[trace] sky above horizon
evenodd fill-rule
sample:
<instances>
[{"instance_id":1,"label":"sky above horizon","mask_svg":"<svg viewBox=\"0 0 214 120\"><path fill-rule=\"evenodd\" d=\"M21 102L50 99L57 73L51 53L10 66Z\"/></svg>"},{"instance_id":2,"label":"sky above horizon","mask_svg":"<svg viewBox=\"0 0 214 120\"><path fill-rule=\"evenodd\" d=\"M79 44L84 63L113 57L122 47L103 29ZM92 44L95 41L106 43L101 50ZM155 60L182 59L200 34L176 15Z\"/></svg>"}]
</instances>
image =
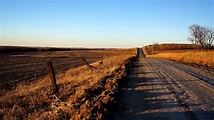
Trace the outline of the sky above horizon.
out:
<instances>
[{"instance_id":1,"label":"sky above horizon","mask_svg":"<svg viewBox=\"0 0 214 120\"><path fill-rule=\"evenodd\" d=\"M214 0L0 0L0 45L36 46L73 47L96 47L94 48L103 47L141 47L155 42L162 43L191 43L186 39L189 36L188 27L193 24L198 24L200 25L214 28Z\"/></svg>"}]
</instances>

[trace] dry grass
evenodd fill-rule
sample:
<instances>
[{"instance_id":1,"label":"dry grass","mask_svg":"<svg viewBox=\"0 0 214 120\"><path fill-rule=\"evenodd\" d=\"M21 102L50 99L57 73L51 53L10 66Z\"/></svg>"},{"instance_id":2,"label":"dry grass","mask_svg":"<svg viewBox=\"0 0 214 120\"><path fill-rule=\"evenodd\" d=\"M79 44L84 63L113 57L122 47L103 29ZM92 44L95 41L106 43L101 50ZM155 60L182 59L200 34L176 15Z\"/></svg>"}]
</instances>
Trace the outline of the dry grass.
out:
<instances>
[{"instance_id":1,"label":"dry grass","mask_svg":"<svg viewBox=\"0 0 214 120\"><path fill-rule=\"evenodd\" d=\"M207 66L213 68L214 68L214 51L182 51L179 50L175 51L170 51L172 52L168 51L166 52L162 51L158 51L160 52L153 55L148 55L147 53L147 57L151 57L162 58L173 60L180 61L188 63L199 64L197 65Z\"/></svg>"},{"instance_id":2,"label":"dry grass","mask_svg":"<svg viewBox=\"0 0 214 120\"><path fill-rule=\"evenodd\" d=\"M173 44L174 43L170 44L158 44L151 46L153 45L150 45L146 46L148 50L151 50L153 46L154 51L155 50L180 50L191 49L195 49L196 46L193 44L175 44L177 43Z\"/></svg>"},{"instance_id":3,"label":"dry grass","mask_svg":"<svg viewBox=\"0 0 214 120\"><path fill-rule=\"evenodd\" d=\"M153 54L166 53L180 53L189 52L193 52L197 50L192 49L177 50L157 50L153 49ZM143 47L144 54L148 55L152 55L152 49L148 49L148 47Z\"/></svg>"},{"instance_id":4,"label":"dry grass","mask_svg":"<svg viewBox=\"0 0 214 120\"><path fill-rule=\"evenodd\" d=\"M15 90L11 91L1 91L0 102L0 115L3 116L3 119L82 119L86 119L90 117L89 110L87 109L91 101L87 100L96 93L96 90L103 89L102 82L105 77L108 76L114 75L116 70L121 67L121 66L127 59L136 55L137 51L136 49L126 49L122 50L114 50L114 55L110 57L105 57L102 64L101 62L96 62L91 64L98 69L90 70L87 66L83 66L76 68L70 69L65 73L61 73L57 75L57 83L59 87L60 93L59 97L52 93L52 88L50 80L48 76L40 80L29 85L21 84L18 85ZM102 117L102 114L99 114L97 118ZM88 112L83 113L86 108ZM95 93L90 92L95 90ZM104 101L109 101L107 100L102 101L105 103Z\"/></svg>"},{"instance_id":5,"label":"dry grass","mask_svg":"<svg viewBox=\"0 0 214 120\"><path fill-rule=\"evenodd\" d=\"M163 50L153 51L153 54L166 53L180 53L193 52L197 52L195 50L191 49L187 50Z\"/></svg>"},{"instance_id":6,"label":"dry grass","mask_svg":"<svg viewBox=\"0 0 214 120\"><path fill-rule=\"evenodd\" d=\"M142 50L143 52L146 56L149 55L148 51L146 47L143 47Z\"/></svg>"}]
</instances>

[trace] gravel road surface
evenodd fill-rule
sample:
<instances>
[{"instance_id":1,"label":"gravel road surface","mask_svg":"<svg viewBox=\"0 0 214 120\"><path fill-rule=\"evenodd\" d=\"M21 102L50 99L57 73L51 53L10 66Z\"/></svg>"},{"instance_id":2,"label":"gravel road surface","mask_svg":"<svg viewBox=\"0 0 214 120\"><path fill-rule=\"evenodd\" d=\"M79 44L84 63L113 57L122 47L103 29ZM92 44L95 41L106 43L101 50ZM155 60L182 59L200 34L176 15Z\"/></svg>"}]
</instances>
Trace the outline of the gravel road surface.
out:
<instances>
[{"instance_id":1,"label":"gravel road surface","mask_svg":"<svg viewBox=\"0 0 214 120\"><path fill-rule=\"evenodd\" d=\"M202 120L214 120L214 70L209 68L201 67L194 65L180 63L168 60L153 58L147 58L143 55L140 49L138 60L134 63L135 67L131 71L127 78L122 82L126 83L120 87L119 90L120 97L119 98L119 107L118 114L116 119L121 120L144 120L142 119L151 120L157 119L164 120L170 119L175 120L193 120L197 119Z\"/></svg>"}]
</instances>

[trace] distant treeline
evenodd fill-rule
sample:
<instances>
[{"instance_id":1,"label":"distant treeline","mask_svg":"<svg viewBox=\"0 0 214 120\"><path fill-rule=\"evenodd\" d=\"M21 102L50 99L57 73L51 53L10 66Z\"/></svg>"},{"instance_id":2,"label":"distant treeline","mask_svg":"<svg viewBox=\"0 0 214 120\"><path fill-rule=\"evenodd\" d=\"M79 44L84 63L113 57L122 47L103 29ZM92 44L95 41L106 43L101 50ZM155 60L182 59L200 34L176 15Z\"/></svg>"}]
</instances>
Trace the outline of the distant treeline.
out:
<instances>
[{"instance_id":1,"label":"distant treeline","mask_svg":"<svg viewBox=\"0 0 214 120\"><path fill-rule=\"evenodd\" d=\"M153 46L153 50L180 50L191 49L195 49L197 46L193 44L153 44L155 45L150 45L146 46L146 48L151 50Z\"/></svg>"},{"instance_id":2,"label":"distant treeline","mask_svg":"<svg viewBox=\"0 0 214 120\"><path fill-rule=\"evenodd\" d=\"M77 50L89 50L86 48L64 48L48 47L29 47L13 46L0 46L0 53L4 53L19 52L32 52L47 51L62 51Z\"/></svg>"}]
</instances>

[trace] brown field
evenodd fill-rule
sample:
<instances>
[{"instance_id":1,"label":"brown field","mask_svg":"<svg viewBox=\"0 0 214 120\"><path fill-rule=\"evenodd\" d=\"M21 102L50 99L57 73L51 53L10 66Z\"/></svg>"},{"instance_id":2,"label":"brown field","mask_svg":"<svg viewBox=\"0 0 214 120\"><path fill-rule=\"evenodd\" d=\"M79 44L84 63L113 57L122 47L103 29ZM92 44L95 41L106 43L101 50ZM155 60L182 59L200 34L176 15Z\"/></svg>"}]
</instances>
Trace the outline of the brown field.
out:
<instances>
[{"instance_id":1,"label":"brown field","mask_svg":"<svg viewBox=\"0 0 214 120\"><path fill-rule=\"evenodd\" d=\"M112 50L108 49L110 50L81 50L59 51L52 51L30 52L19 52L13 53L1 54L0 61L0 86L9 87L14 84L18 82L25 82L30 83L28 82L34 81L43 77L47 75L48 73L46 65L46 61L51 60L53 63L54 69L56 73L63 72L71 68L78 67L86 64L85 63L81 57L83 57L90 63L92 63L96 61L102 60L103 57L108 57L116 54L118 53L114 51L116 50ZM4 85L8 83L9 86Z\"/></svg>"},{"instance_id":2,"label":"brown field","mask_svg":"<svg viewBox=\"0 0 214 120\"><path fill-rule=\"evenodd\" d=\"M166 53L179 53L192 52L197 52L195 50L191 49L187 50L189 49L185 50L155 50L154 49L153 54ZM151 51L149 51L145 54L149 55L152 55Z\"/></svg>"},{"instance_id":3,"label":"brown field","mask_svg":"<svg viewBox=\"0 0 214 120\"><path fill-rule=\"evenodd\" d=\"M23 83L19 83L14 89L9 91L5 90L1 90L0 103L0 116L4 119L84 119L102 119L109 109L107 106L115 101L113 96L117 90L117 80L121 78L125 73L125 66L129 61L133 57L137 55L137 49L110 49L108 50L79 50L55 52L36 52L20 54L6 54L1 57L1 82L5 81L4 83L11 81L35 81L27 84ZM47 59L51 59L57 72L56 78L59 89L60 95L57 96L53 94L50 79L47 75L46 64ZM77 57L85 57L96 69L91 70ZM101 58L95 58L100 56L103 57L103 63L100 63ZM73 56L70 58L65 58L69 56Z\"/></svg>"},{"instance_id":4,"label":"brown field","mask_svg":"<svg viewBox=\"0 0 214 120\"><path fill-rule=\"evenodd\" d=\"M181 52L194 51L197 46L193 44L157 44L155 45L150 45L146 46L142 49L147 52L145 53L150 55L153 54L171 52Z\"/></svg>"},{"instance_id":5,"label":"brown field","mask_svg":"<svg viewBox=\"0 0 214 120\"><path fill-rule=\"evenodd\" d=\"M208 67L214 68L214 50L204 51L192 50L194 49L186 50L153 50L153 55L151 54L151 50L149 50L144 47L143 50L144 54L148 57L162 58L167 59L178 61L179 61L187 63L196 64Z\"/></svg>"},{"instance_id":6,"label":"brown field","mask_svg":"<svg viewBox=\"0 0 214 120\"><path fill-rule=\"evenodd\" d=\"M193 44L179 44L173 43L175 44L171 43L172 44L167 43L169 44L158 44L145 46L149 49L152 49L152 45L154 50L179 50L192 49L196 49L194 48L199 47Z\"/></svg>"}]
</instances>

